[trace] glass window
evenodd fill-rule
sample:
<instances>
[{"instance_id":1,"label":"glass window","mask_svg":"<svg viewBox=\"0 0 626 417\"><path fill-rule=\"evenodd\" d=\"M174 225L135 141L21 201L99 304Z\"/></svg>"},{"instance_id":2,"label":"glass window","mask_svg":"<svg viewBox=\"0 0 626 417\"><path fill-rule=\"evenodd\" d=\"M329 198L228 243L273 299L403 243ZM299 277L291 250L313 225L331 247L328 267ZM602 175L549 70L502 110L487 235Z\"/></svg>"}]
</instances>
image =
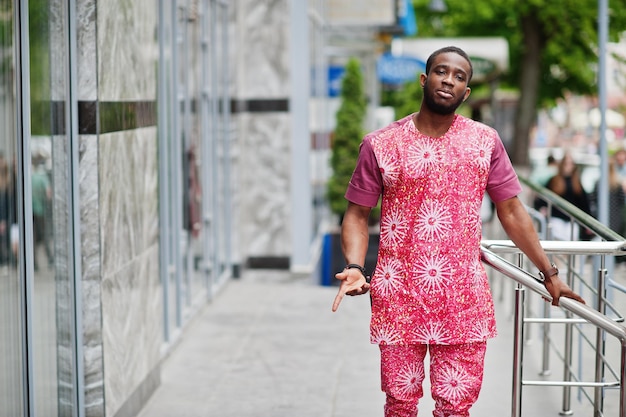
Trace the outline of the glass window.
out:
<instances>
[{"instance_id":1,"label":"glass window","mask_svg":"<svg viewBox=\"0 0 626 417\"><path fill-rule=\"evenodd\" d=\"M0 0L0 168L0 322L0 392L0 416L5 417L22 415L24 394L23 389L24 378L23 341L22 291L23 285L16 267L17 261L18 237L16 200L16 154L17 88L16 71L20 71L16 51L16 40L14 35L13 4L12 0Z\"/></svg>"},{"instance_id":2,"label":"glass window","mask_svg":"<svg viewBox=\"0 0 626 417\"><path fill-rule=\"evenodd\" d=\"M67 34L67 3L63 0L29 0L30 109L31 121L30 153L23 165L30 164L30 175L32 218L32 236L28 236L26 248L32 252L34 275L33 279L31 315L33 342L28 345L32 349L34 384L34 403L37 415L53 417L60 415L72 415L76 396L75 383L73 330L74 316L74 298L72 272L69 218L70 184L70 170L68 140L70 129L66 127L68 71Z\"/></svg>"}]
</instances>

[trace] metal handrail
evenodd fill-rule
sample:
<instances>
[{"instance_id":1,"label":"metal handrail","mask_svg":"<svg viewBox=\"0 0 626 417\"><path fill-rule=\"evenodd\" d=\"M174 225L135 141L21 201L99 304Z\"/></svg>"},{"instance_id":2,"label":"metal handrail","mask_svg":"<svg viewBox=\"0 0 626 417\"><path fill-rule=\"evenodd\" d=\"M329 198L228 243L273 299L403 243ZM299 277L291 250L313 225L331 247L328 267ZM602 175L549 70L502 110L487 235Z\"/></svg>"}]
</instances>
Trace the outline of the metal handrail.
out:
<instances>
[{"instance_id":1,"label":"metal handrail","mask_svg":"<svg viewBox=\"0 0 626 417\"><path fill-rule=\"evenodd\" d=\"M528 288L550 301L553 299L543 284L539 282L535 276L517 267L494 253L488 249L489 245L485 246L481 250L481 258L483 262ZM561 298L559 302L560 306L602 329L610 333L621 341L626 342L626 327L621 325L590 307L586 305L567 298ZM542 245L548 253L553 243L549 241L543 241ZM589 244L595 242L553 242L559 244L580 243ZM608 244L617 242L596 242ZM501 241L503 248L506 241ZM620 242L622 247L626 244L624 242Z\"/></svg>"},{"instance_id":2,"label":"metal handrail","mask_svg":"<svg viewBox=\"0 0 626 417\"><path fill-rule=\"evenodd\" d=\"M586 305L567 298L560 298L559 303L562 308L612 335L620 341L621 345L619 384L619 416L626 416L626 328L615 321ZM497 247L503 251L516 252L510 241L485 241L481 250L481 258L484 263L516 281L523 287L531 290L550 302L552 297L543 285L534 276L496 255L487 248ZM513 383L513 400L512 417L519 417L521 413L521 371L523 344L523 314L520 314L524 303L519 301L522 296L518 296L517 301L515 328L515 337ZM624 242L546 242L541 243L547 252L563 253L564 246L577 253L585 246L603 254L607 251L615 251L619 253L624 250ZM613 385L596 382L583 385L596 387ZM557 385L564 386L575 385L569 382L564 381ZM604 251L601 250L604 244ZM558 246L562 250L557 250Z\"/></svg>"},{"instance_id":3,"label":"metal handrail","mask_svg":"<svg viewBox=\"0 0 626 417\"><path fill-rule=\"evenodd\" d=\"M626 254L626 241L613 241L609 242L605 241L554 241L542 240L541 245L545 252L550 255L581 255L594 256L598 255L605 256L618 256ZM491 240L485 239L481 241L482 248L490 249L498 254L521 254L521 252L511 240ZM616 309L610 302L606 305L613 310L619 317L615 320L625 322L626 320ZM611 280L606 284L621 290L621 285Z\"/></svg>"},{"instance_id":4,"label":"metal handrail","mask_svg":"<svg viewBox=\"0 0 626 417\"><path fill-rule=\"evenodd\" d=\"M626 255L626 241L622 239L619 241L563 241L541 240L541 246L547 254L574 255ZM493 240L485 239L481 241L481 246L487 249L492 249L500 253L510 253L519 254L521 252L511 240Z\"/></svg>"}]
</instances>

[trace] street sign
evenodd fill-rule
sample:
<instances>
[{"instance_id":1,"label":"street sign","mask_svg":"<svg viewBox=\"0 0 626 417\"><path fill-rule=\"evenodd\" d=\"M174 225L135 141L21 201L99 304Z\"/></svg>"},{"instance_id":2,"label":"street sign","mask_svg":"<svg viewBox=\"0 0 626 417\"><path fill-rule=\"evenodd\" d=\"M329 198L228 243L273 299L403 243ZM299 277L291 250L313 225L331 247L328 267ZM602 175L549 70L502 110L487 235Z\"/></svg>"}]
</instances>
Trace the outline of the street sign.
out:
<instances>
[{"instance_id":1,"label":"street sign","mask_svg":"<svg viewBox=\"0 0 626 417\"><path fill-rule=\"evenodd\" d=\"M328 66L328 97L339 97L341 90L341 85L343 77L345 73L345 67L341 66Z\"/></svg>"},{"instance_id":2,"label":"street sign","mask_svg":"<svg viewBox=\"0 0 626 417\"><path fill-rule=\"evenodd\" d=\"M390 54L382 54L377 63L377 67L378 77L381 82L388 84L403 84L403 83L416 80L418 75L425 70L425 63L417 58L406 56L398 56Z\"/></svg>"},{"instance_id":3,"label":"street sign","mask_svg":"<svg viewBox=\"0 0 626 417\"><path fill-rule=\"evenodd\" d=\"M473 72L473 80L488 80L492 78L497 75L497 67L495 62L491 60L482 57L474 56L469 56L472 62Z\"/></svg>"}]
</instances>

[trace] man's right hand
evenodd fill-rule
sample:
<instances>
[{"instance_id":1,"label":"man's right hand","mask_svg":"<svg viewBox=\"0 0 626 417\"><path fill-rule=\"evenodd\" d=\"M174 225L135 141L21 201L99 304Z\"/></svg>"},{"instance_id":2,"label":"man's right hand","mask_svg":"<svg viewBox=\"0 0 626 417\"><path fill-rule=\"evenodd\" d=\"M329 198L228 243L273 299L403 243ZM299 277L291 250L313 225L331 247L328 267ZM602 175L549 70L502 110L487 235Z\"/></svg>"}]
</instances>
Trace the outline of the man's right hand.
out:
<instances>
[{"instance_id":1,"label":"man's right hand","mask_svg":"<svg viewBox=\"0 0 626 417\"><path fill-rule=\"evenodd\" d=\"M366 280L366 279L360 271L356 269L351 268L349 269L345 269L335 275L335 278L341 280L341 283L339 289L332 306L332 311L336 312L344 296L348 295L352 296L365 294L369 291L370 285Z\"/></svg>"}]
</instances>

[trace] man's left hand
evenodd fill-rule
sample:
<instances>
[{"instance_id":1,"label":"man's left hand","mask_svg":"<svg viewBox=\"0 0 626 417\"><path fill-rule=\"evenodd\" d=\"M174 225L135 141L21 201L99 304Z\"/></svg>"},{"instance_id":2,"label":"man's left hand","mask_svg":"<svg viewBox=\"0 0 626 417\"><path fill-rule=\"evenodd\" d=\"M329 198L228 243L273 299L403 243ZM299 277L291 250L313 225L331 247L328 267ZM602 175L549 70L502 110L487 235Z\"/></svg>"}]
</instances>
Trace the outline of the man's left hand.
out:
<instances>
[{"instance_id":1,"label":"man's left hand","mask_svg":"<svg viewBox=\"0 0 626 417\"><path fill-rule=\"evenodd\" d=\"M556 275L545 281L545 286L548 291L552 297L552 305L557 306L559 305L559 298L564 297L576 300L584 304L586 304L584 300L576 293L563 281Z\"/></svg>"}]
</instances>

